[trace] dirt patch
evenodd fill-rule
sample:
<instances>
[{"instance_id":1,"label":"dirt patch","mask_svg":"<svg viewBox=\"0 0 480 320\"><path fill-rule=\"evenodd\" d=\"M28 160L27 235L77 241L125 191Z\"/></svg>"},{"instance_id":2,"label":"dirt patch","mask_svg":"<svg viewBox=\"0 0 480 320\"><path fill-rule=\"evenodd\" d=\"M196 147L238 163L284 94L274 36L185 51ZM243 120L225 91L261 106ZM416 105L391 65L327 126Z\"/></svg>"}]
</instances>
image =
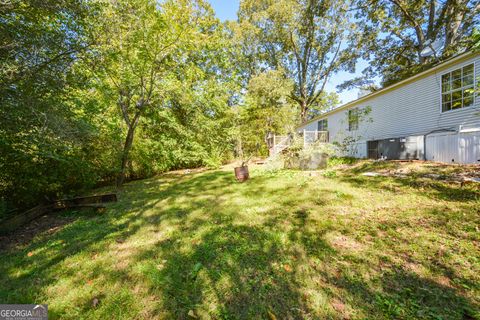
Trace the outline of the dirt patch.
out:
<instances>
[{"instance_id":1,"label":"dirt patch","mask_svg":"<svg viewBox=\"0 0 480 320\"><path fill-rule=\"evenodd\" d=\"M445 276L439 276L434 280L441 286L447 287L449 288L453 288L450 278L449 278Z\"/></svg>"},{"instance_id":2,"label":"dirt patch","mask_svg":"<svg viewBox=\"0 0 480 320\"><path fill-rule=\"evenodd\" d=\"M418 275L421 275L424 271L423 265L411 262L407 262L405 265L405 269L410 272L412 272Z\"/></svg>"},{"instance_id":3,"label":"dirt patch","mask_svg":"<svg viewBox=\"0 0 480 320\"><path fill-rule=\"evenodd\" d=\"M352 238L342 234L334 232L333 232L326 234L326 239L334 248L342 250L353 251L358 251L364 249L364 245L361 243Z\"/></svg>"},{"instance_id":4,"label":"dirt patch","mask_svg":"<svg viewBox=\"0 0 480 320\"><path fill-rule=\"evenodd\" d=\"M15 247L27 245L29 243L38 235L43 234L50 235L55 233L61 229L65 225L71 222L76 218L72 217L64 217L54 213L51 213L40 217L32 221L9 234L5 236L0 236L0 251L7 250Z\"/></svg>"},{"instance_id":5,"label":"dirt patch","mask_svg":"<svg viewBox=\"0 0 480 320\"><path fill-rule=\"evenodd\" d=\"M334 298L331 302L331 304L334 310L338 313L342 315L342 319L348 320L350 317L349 313L348 313L346 305L340 300L336 298Z\"/></svg>"}]
</instances>

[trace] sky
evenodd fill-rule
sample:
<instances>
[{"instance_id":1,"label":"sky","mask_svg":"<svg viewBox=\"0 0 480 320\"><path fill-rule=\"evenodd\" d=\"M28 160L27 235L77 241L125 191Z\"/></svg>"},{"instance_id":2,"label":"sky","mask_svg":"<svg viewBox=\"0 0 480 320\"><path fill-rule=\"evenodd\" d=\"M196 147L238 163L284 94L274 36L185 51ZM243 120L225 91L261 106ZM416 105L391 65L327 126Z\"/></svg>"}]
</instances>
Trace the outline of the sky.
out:
<instances>
[{"instance_id":1,"label":"sky","mask_svg":"<svg viewBox=\"0 0 480 320\"><path fill-rule=\"evenodd\" d=\"M228 20L236 20L237 16L237 12L239 7L239 0L208 0L214 9L218 18L223 21Z\"/></svg>"},{"instance_id":2,"label":"sky","mask_svg":"<svg viewBox=\"0 0 480 320\"><path fill-rule=\"evenodd\" d=\"M349 80L361 75L361 71L368 66L368 62L362 60L357 63L356 69L356 73L340 72L333 75L329 81L326 86L326 90L329 92L335 91L340 95L341 104L357 99L358 95L358 89L346 90L342 92L338 92L336 86L342 83L347 80ZM209 0L210 3L215 11L218 18L223 21L228 20L236 20L240 0Z\"/></svg>"}]
</instances>

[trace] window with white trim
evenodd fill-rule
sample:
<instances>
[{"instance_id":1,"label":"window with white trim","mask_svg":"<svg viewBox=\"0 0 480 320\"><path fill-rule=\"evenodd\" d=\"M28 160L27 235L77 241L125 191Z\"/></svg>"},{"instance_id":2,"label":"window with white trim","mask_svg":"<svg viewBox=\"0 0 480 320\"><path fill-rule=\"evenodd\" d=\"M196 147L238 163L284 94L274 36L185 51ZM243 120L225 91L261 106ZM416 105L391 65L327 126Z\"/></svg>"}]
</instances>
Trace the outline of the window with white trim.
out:
<instances>
[{"instance_id":1,"label":"window with white trim","mask_svg":"<svg viewBox=\"0 0 480 320\"><path fill-rule=\"evenodd\" d=\"M317 130L320 131L327 131L328 129L328 120L326 119L321 119L323 120L319 120L318 123Z\"/></svg>"},{"instance_id":2,"label":"window with white trim","mask_svg":"<svg viewBox=\"0 0 480 320\"><path fill-rule=\"evenodd\" d=\"M470 64L442 75L442 112L468 107L473 105L474 101L474 64Z\"/></svg>"},{"instance_id":3,"label":"window with white trim","mask_svg":"<svg viewBox=\"0 0 480 320\"><path fill-rule=\"evenodd\" d=\"M353 131L358 130L359 124L359 112L358 108L356 108L348 110L348 129L349 131Z\"/></svg>"}]
</instances>

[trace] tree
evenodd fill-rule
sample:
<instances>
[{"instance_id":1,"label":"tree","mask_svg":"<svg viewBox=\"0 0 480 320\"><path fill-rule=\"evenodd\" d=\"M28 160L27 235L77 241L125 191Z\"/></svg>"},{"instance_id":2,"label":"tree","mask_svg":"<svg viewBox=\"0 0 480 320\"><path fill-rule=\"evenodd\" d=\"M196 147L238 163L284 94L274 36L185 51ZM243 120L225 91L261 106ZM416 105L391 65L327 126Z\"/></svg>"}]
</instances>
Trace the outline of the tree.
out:
<instances>
[{"instance_id":1,"label":"tree","mask_svg":"<svg viewBox=\"0 0 480 320\"><path fill-rule=\"evenodd\" d=\"M231 107L238 99L238 68L229 61L232 55L230 41L210 6L203 0L162 1L136 0L100 1L65 0L47 3L30 0L14 0L0 4L0 159L0 215L14 208L21 209L48 199L72 195L97 185L117 181L120 185L126 176L140 178L175 168L218 165L231 155L232 125Z\"/></svg>"},{"instance_id":2,"label":"tree","mask_svg":"<svg viewBox=\"0 0 480 320\"><path fill-rule=\"evenodd\" d=\"M118 186L123 185L136 130L142 117L148 114L151 109L162 107L165 101L164 87L168 85L172 75L170 71L174 69L175 63L182 63L174 58L175 53L182 49L193 48L197 20L201 18L201 2L183 1L167 1L160 4L152 0L136 0L128 1L124 0L111 2L105 6L98 25L96 37L99 44L97 48L99 54L95 56L94 64L98 73L102 78L104 88L108 94L116 96L116 103L126 126L126 134L121 155L120 166L117 181Z\"/></svg>"},{"instance_id":3,"label":"tree","mask_svg":"<svg viewBox=\"0 0 480 320\"><path fill-rule=\"evenodd\" d=\"M270 70L252 77L249 81L245 104L240 107L239 114L238 134L241 142L242 152L250 154L255 154L259 152L265 154L265 148L267 140L270 134L286 134L294 130L293 126L298 120L298 114L292 104L295 102L290 99L290 94L293 88L293 81L285 77L282 70Z\"/></svg>"},{"instance_id":4,"label":"tree","mask_svg":"<svg viewBox=\"0 0 480 320\"><path fill-rule=\"evenodd\" d=\"M353 71L357 57L356 51L358 38L353 24L350 20L348 1L282 0L278 1L260 0L243 0L240 5L238 28L248 30L248 40L257 48L243 51L254 52L257 61L256 68L261 71L265 69L284 70L289 78L295 83L289 98L295 101L299 108L301 121L306 121L313 106L318 106L319 101L324 95L326 83L333 74L340 70L346 70Z\"/></svg>"},{"instance_id":5,"label":"tree","mask_svg":"<svg viewBox=\"0 0 480 320\"><path fill-rule=\"evenodd\" d=\"M193 48L180 50L175 55L175 60L180 61L171 69L173 76L165 94L165 105L168 109L171 123L170 132L165 134L171 134L177 141L177 146L176 154L182 167L194 167L203 166L216 167L231 156L232 147L233 105L238 104L239 78L237 73L238 67L230 60L233 48L225 29L210 8L197 23L197 28L203 32L195 34Z\"/></svg>"},{"instance_id":6,"label":"tree","mask_svg":"<svg viewBox=\"0 0 480 320\"><path fill-rule=\"evenodd\" d=\"M475 27L473 31L471 39L472 45L472 50L476 51L480 50L480 27Z\"/></svg>"},{"instance_id":7,"label":"tree","mask_svg":"<svg viewBox=\"0 0 480 320\"><path fill-rule=\"evenodd\" d=\"M85 18L95 10L95 5L83 1L71 0L48 2L28 0L3 1L0 6L0 208L3 200L7 207L24 207L33 204L41 197L52 197L64 192L91 184L93 177L93 170L85 159L84 146L92 140L93 132L89 117L80 111L71 98L84 84L84 77L82 73L73 74L73 68L78 56L90 46L87 37L88 25Z\"/></svg>"},{"instance_id":8,"label":"tree","mask_svg":"<svg viewBox=\"0 0 480 320\"><path fill-rule=\"evenodd\" d=\"M363 58L370 61L370 67L365 70L366 77L381 76L385 85L404 79L454 55L470 49L474 45L473 37L474 27L480 23L480 1L476 0L422 0L418 1L400 0L372 0L368 1L356 1L357 5L356 17L365 37ZM443 49L428 57L422 56L421 51L434 42L444 43Z\"/></svg>"}]
</instances>

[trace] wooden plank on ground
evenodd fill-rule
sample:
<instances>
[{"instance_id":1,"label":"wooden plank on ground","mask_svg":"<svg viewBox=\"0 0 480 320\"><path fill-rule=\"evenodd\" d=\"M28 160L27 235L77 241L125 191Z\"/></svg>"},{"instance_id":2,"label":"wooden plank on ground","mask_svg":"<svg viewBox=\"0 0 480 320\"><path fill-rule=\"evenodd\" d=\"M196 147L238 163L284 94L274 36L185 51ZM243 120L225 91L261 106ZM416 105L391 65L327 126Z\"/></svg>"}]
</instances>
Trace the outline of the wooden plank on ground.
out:
<instances>
[{"instance_id":1,"label":"wooden plank on ground","mask_svg":"<svg viewBox=\"0 0 480 320\"><path fill-rule=\"evenodd\" d=\"M52 209L52 205L40 205L22 213L14 215L5 219L0 222L0 234L6 234L31 221L47 213Z\"/></svg>"},{"instance_id":2,"label":"wooden plank on ground","mask_svg":"<svg viewBox=\"0 0 480 320\"><path fill-rule=\"evenodd\" d=\"M31 209L25 212L8 217L0 222L0 234L3 235L11 232L23 225L53 210L60 210L72 208L93 208L100 209L106 207L102 204L110 202L116 202L117 200L116 194L106 194L100 195L58 200L52 202L51 204L38 206Z\"/></svg>"},{"instance_id":3,"label":"wooden plank on ground","mask_svg":"<svg viewBox=\"0 0 480 320\"><path fill-rule=\"evenodd\" d=\"M116 202L117 200L116 194L106 194L102 195L84 197L80 197L71 199L66 199L58 200L53 202L53 209L63 209L75 207L88 205L105 203L112 202Z\"/></svg>"}]
</instances>

